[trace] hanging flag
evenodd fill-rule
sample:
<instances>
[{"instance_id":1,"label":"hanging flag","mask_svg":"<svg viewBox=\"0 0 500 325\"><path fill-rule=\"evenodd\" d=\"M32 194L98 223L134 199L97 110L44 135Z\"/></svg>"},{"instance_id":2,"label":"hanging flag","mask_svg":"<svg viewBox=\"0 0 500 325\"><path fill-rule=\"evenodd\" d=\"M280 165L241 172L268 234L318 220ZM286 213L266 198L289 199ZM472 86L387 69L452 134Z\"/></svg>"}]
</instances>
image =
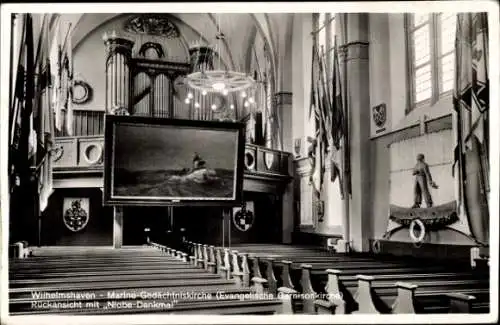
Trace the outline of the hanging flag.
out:
<instances>
[{"instance_id":1,"label":"hanging flag","mask_svg":"<svg viewBox=\"0 0 500 325\"><path fill-rule=\"evenodd\" d=\"M331 116L332 126L331 130L332 144L337 150L340 148L340 143L346 132L345 117L343 104L340 68L339 64L337 43L335 37L333 54L334 56L333 62L332 85L332 93L333 97L332 104Z\"/></svg>"},{"instance_id":2,"label":"hanging flag","mask_svg":"<svg viewBox=\"0 0 500 325\"><path fill-rule=\"evenodd\" d=\"M54 125L54 117L51 98L52 92L52 79L50 59L49 15L45 14L39 44L39 54L37 58L36 70L38 75L36 87L34 109L36 120L35 118L34 130L38 137L38 143L39 149L36 156L36 167L35 171L38 181L39 207L40 211L44 211L48 204L48 200L53 191L52 182L52 160L51 155L53 147L53 138L55 134Z\"/></svg>"},{"instance_id":3,"label":"hanging flag","mask_svg":"<svg viewBox=\"0 0 500 325\"><path fill-rule=\"evenodd\" d=\"M65 105L66 111L66 131L69 136L74 136L74 130L73 103L73 81L74 74L73 63L72 50L73 52L72 43L72 36L71 23L68 28L67 43L65 46L66 51L65 52L64 64L63 65L67 75L67 82L65 86L66 96L66 101Z\"/></svg>"},{"instance_id":4,"label":"hanging flag","mask_svg":"<svg viewBox=\"0 0 500 325\"><path fill-rule=\"evenodd\" d=\"M331 132L331 116L332 104L330 88L327 82L328 78L327 73L326 62L326 57L325 52L322 45L322 49L319 61L320 61L320 72L321 88L322 120L322 127L325 132L324 136L325 148L326 151L330 150L331 142L330 136Z\"/></svg>"},{"instance_id":5,"label":"hanging flag","mask_svg":"<svg viewBox=\"0 0 500 325\"><path fill-rule=\"evenodd\" d=\"M486 13L466 13L457 15L457 23L455 49L455 68L454 105L455 137L457 142L454 152L454 158L453 171L457 167L458 173L452 173L458 179L459 195L458 201L459 211L463 211L467 216L472 233L478 242L487 244L489 236L489 223L488 200L489 189L488 142L489 102L488 53L488 26Z\"/></svg>"},{"instance_id":6,"label":"hanging flag","mask_svg":"<svg viewBox=\"0 0 500 325\"><path fill-rule=\"evenodd\" d=\"M73 112L71 104L72 96L73 71L72 60L71 25L67 26L59 20L56 26L55 38L51 50L51 61L55 69L54 74L53 101L55 117L55 127L60 135L73 135Z\"/></svg>"},{"instance_id":7,"label":"hanging flag","mask_svg":"<svg viewBox=\"0 0 500 325\"><path fill-rule=\"evenodd\" d=\"M337 45L335 36L333 55L332 88L332 92L331 123L331 134L332 144L331 149L332 153L331 158L331 181L335 182L338 177L341 196L344 200L344 186L343 182L345 175L342 175L343 170L341 160L343 160L345 155L349 154L346 142L346 123L347 123L344 112L342 93L341 79ZM343 146L340 145L343 141Z\"/></svg>"},{"instance_id":8,"label":"hanging flag","mask_svg":"<svg viewBox=\"0 0 500 325\"><path fill-rule=\"evenodd\" d=\"M55 122L55 128L59 135L63 135L63 108L61 96L61 87L62 65L62 61L63 45L61 35L61 23L59 19L54 27L54 31L55 30L50 52L50 62L52 69L51 71L52 75L52 104L54 112Z\"/></svg>"},{"instance_id":9,"label":"hanging flag","mask_svg":"<svg viewBox=\"0 0 500 325\"><path fill-rule=\"evenodd\" d=\"M314 111L314 118L315 132L314 137L308 137L308 142L310 142L310 146L308 150L308 156L311 161L311 168L310 181L313 186L315 197L319 198L321 194L322 184L322 178L324 167L323 151L324 143L321 142L324 134L322 127L321 108L321 103L319 91L320 87L320 64L318 51L315 42L313 42L312 57L311 89L310 115Z\"/></svg>"},{"instance_id":10,"label":"hanging flag","mask_svg":"<svg viewBox=\"0 0 500 325\"><path fill-rule=\"evenodd\" d=\"M24 97L20 107L19 122L19 138L18 155L15 162L20 175L20 181L22 185L27 185L30 181L30 159L33 155L29 153L34 151L32 142L33 138L33 135L31 131L32 121L35 76L34 65L34 55L33 22L33 18L31 14L25 14L26 24L25 54L24 61L26 72L24 76Z\"/></svg>"}]
</instances>

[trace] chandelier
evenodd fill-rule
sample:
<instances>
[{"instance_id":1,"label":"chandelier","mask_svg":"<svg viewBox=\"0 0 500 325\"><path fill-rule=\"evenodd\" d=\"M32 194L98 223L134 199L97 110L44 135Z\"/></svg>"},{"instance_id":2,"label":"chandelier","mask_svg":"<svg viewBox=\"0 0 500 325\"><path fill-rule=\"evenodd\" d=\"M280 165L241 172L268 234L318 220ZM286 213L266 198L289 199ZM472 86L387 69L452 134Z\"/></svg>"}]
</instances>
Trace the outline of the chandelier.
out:
<instances>
[{"instance_id":1,"label":"chandelier","mask_svg":"<svg viewBox=\"0 0 500 325\"><path fill-rule=\"evenodd\" d=\"M221 70L205 70L203 71L195 72L188 75L187 78L188 85L194 89L207 92L218 92L226 95L233 92L242 91L253 86L254 82L252 77L244 73L235 71Z\"/></svg>"},{"instance_id":2,"label":"chandelier","mask_svg":"<svg viewBox=\"0 0 500 325\"><path fill-rule=\"evenodd\" d=\"M193 72L185 76L184 80L186 85L190 88L185 99L185 103L190 104L193 100L195 108L200 107L199 100L195 99L197 93L203 96L210 94L223 96L229 101L234 102L226 107L233 111L238 97L244 101L243 106L248 107L255 103L254 93L256 82L250 74L243 72L228 69L224 64L223 55L221 43L225 41L225 36L220 29L220 22L218 18L217 31L214 44L206 45L201 41L192 43L189 52L193 54L191 64L193 68ZM212 103L211 108L214 112L221 108L216 103Z\"/></svg>"}]
</instances>

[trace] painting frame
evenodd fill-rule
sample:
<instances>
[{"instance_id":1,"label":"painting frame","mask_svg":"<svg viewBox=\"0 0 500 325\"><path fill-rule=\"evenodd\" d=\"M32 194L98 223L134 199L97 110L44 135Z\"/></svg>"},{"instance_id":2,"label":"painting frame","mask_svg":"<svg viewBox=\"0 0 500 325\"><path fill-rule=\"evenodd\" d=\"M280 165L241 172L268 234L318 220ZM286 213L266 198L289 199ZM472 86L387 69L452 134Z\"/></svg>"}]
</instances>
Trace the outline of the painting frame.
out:
<instances>
[{"instance_id":1,"label":"painting frame","mask_svg":"<svg viewBox=\"0 0 500 325\"><path fill-rule=\"evenodd\" d=\"M104 170L103 205L108 206L223 206L228 206L228 207L240 205L242 201L244 165L245 135L245 124L241 122L215 121L193 120L162 118L139 116L114 115L106 114L105 119L104 154ZM203 130L222 131L234 131L237 133L236 142L236 161L234 165L233 194L231 198L217 199L218 198L196 199L191 199L188 197L180 199L167 196L151 198L146 199L142 197L126 196L118 196L113 194L113 181L116 175L116 167L114 161L116 138L116 126L121 124L134 125L140 127L146 127L150 126L170 128L174 127L187 128Z\"/></svg>"}]
</instances>

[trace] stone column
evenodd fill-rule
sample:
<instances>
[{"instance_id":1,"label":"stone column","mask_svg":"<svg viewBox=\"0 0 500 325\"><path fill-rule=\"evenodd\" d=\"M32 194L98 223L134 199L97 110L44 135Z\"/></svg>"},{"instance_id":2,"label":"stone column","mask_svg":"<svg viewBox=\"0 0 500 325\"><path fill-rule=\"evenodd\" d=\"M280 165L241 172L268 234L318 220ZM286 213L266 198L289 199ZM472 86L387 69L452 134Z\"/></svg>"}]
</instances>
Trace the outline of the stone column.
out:
<instances>
[{"instance_id":1,"label":"stone column","mask_svg":"<svg viewBox=\"0 0 500 325\"><path fill-rule=\"evenodd\" d=\"M127 115L130 113L130 79L129 62L131 58L134 42L124 38L118 37L114 31L110 36L104 34L103 38L106 49L106 64L105 68L106 74L106 114Z\"/></svg>"},{"instance_id":2,"label":"stone column","mask_svg":"<svg viewBox=\"0 0 500 325\"><path fill-rule=\"evenodd\" d=\"M113 212L113 248L121 248L123 243L123 207L121 207L115 206Z\"/></svg>"},{"instance_id":3,"label":"stone column","mask_svg":"<svg viewBox=\"0 0 500 325\"><path fill-rule=\"evenodd\" d=\"M293 147L292 119L292 93L290 92L281 91L274 95L275 109L279 118L279 122L281 143L282 148L278 149L288 152L293 152L294 148Z\"/></svg>"},{"instance_id":4,"label":"stone column","mask_svg":"<svg viewBox=\"0 0 500 325\"><path fill-rule=\"evenodd\" d=\"M356 13L354 14L344 14L346 21L346 41L342 47L345 53L344 60L347 81L346 88L348 92L347 103L349 123L350 174L351 180L351 196L349 204L349 217L347 226L349 231L352 248L356 251L368 251L371 232L370 189L370 97L368 47L369 27L369 15L365 13Z\"/></svg>"},{"instance_id":5,"label":"stone column","mask_svg":"<svg viewBox=\"0 0 500 325\"><path fill-rule=\"evenodd\" d=\"M296 173L299 179L300 185L299 197L300 203L300 228L309 227L314 227L313 214L313 189L309 178L312 170L310 162L308 158L303 158L296 161Z\"/></svg>"},{"instance_id":6,"label":"stone column","mask_svg":"<svg viewBox=\"0 0 500 325\"><path fill-rule=\"evenodd\" d=\"M312 15L309 13L295 13L293 19L293 27L292 54L291 75L293 81L291 90L293 99L291 112L293 127L293 135L292 140L300 142L300 149L296 156L307 157L307 148L308 146L307 137L315 135L309 124L310 91L311 83L312 41L311 33L313 26ZM292 152L296 155L295 148Z\"/></svg>"}]
</instances>

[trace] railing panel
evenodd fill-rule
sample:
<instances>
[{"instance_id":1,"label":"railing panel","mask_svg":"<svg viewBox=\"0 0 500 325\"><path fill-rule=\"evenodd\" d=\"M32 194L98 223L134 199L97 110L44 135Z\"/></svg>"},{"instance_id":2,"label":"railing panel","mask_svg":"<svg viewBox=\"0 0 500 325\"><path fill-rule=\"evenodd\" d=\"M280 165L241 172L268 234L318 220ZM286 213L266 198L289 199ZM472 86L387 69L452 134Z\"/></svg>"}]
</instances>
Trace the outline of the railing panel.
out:
<instances>
[{"instance_id":1,"label":"railing panel","mask_svg":"<svg viewBox=\"0 0 500 325\"><path fill-rule=\"evenodd\" d=\"M103 165L104 141L103 136L88 136L84 137L66 137L56 138L56 150L53 158L55 170L69 168L81 168L98 167Z\"/></svg>"},{"instance_id":2,"label":"railing panel","mask_svg":"<svg viewBox=\"0 0 500 325\"><path fill-rule=\"evenodd\" d=\"M61 168L88 168L95 169L103 166L104 138L101 134L96 136L85 136L63 137L56 138L57 153L54 158L54 166L56 171ZM290 177L289 163L291 155L289 153L270 149L254 145L247 144L245 148L244 166L246 175L254 175L268 177Z\"/></svg>"},{"instance_id":3,"label":"railing panel","mask_svg":"<svg viewBox=\"0 0 500 325\"><path fill-rule=\"evenodd\" d=\"M105 113L104 111L82 110L73 110L73 136L87 136L104 135L104 117ZM61 130L56 132L56 137L65 137L70 136L67 129L66 112L62 112L62 126Z\"/></svg>"}]
</instances>

